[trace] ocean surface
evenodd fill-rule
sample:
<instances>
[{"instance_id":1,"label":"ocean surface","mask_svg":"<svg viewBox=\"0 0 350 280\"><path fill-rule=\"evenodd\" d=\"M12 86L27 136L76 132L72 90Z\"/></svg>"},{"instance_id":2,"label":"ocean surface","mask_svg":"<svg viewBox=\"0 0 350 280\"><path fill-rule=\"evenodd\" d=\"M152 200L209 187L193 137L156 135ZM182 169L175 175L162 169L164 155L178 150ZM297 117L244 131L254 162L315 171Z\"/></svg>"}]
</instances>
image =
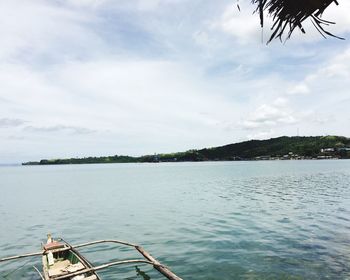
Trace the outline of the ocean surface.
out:
<instances>
[{"instance_id":1,"label":"ocean surface","mask_svg":"<svg viewBox=\"0 0 350 280\"><path fill-rule=\"evenodd\" d=\"M119 239L139 244L184 279L208 280L249 279L350 279L350 160L328 160L324 161L278 161L135 164L40 166L23 166L0 167L0 257L41 250L40 246L49 232L74 244L100 239ZM130 265L125 267L114 267L98 273L102 279L164 279L158 272L146 265ZM102 245L80 250L93 264L138 257L137 253L124 248ZM32 266L40 266L40 256L11 263L0 263L0 279L39 279Z\"/></svg>"}]
</instances>

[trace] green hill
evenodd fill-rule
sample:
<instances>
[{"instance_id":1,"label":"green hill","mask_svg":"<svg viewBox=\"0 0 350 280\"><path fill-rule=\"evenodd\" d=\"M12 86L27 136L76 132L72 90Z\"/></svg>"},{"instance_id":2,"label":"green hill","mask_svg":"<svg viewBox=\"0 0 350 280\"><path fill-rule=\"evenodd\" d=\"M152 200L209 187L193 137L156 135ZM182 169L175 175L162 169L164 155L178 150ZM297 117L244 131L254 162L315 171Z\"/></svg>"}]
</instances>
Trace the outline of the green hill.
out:
<instances>
[{"instance_id":1,"label":"green hill","mask_svg":"<svg viewBox=\"0 0 350 280\"><path fill-rule=\"evenodd\" d=\"M23 165L39 165L62 164L78 164L101 163L119 163L142 162L146 162L203 161L245 160L272 159L306 159L317 158L321 159L326 158L350 158L350 138L339 136L325 136L303 137L288 137L284 136L265 140L252 140L218 147L199 149L201 150L191 150L184 152L166 154L148 155L139 157L121 156L90 157L84 158L59 159L43 160L36 162L31 162L23 163Z\"/></svg>"},{"instance_id":2,"label":"green hill","mask_svg":"<svg viewBox=\"0 0 350 280\"><path fill-rule=\"evenodd\" d=\"M286 155L291 152L300 156L309 157L315 157L321 155L321 149L330 148L339 148L350 147L350 138L335 136L327 136L323 137L284 137L274 138L267 140L253 140L224 146L210 149L204 149L199 151L209 159L231 157L236 156L247 159L264 156L270 156L274 157Z\"/></svg>"}]
</instances>

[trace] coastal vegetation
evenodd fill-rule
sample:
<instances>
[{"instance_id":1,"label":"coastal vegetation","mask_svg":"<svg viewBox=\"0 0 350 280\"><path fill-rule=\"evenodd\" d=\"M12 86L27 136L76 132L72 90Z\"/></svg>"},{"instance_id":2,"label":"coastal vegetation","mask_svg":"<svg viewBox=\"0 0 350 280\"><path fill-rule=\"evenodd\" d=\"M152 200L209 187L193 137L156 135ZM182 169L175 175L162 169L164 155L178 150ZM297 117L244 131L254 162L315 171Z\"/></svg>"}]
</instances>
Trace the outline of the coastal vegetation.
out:
<instances>
[{"instance_id":1,"label":"coastal vegetation","mask_svg":"<svg viewBox=\"0 0 350 280\"><path fill-rule=\"evenodd\" d=\"M35 162L27 162L22 165L42 165L65 164L85 164L108 163L130 163L153 162L174 162L197 161L219 161L252 160L272 160L303 159L325 159L336 158L343 159L350 158L350 138L339 136L288 137L285 136L266 140L253 140L217 147L195 150L191 150L184 152L148 155L138 157L114 155L114 156L93 157L60 159L45 159Z\"/></svg>"}]
</instances>

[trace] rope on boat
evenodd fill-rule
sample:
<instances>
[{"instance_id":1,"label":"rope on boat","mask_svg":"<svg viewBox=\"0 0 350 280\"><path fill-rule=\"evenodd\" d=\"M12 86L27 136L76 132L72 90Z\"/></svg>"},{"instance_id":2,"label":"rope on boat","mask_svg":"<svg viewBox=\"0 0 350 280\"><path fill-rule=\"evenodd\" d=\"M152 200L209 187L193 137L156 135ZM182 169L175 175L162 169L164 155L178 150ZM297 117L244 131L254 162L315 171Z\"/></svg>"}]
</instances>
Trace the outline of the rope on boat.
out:
<instances>
[{"instance_id":1,"label":"rope on boat","mask_svg":"<svg viewBox=\"0 0 350 280\"><path fill-rule=\"evenodd\" d=\"M42 274L37 267L33 266L33 267L40 276L42 280L45 280Z\"/></svg>"}]
</instances>

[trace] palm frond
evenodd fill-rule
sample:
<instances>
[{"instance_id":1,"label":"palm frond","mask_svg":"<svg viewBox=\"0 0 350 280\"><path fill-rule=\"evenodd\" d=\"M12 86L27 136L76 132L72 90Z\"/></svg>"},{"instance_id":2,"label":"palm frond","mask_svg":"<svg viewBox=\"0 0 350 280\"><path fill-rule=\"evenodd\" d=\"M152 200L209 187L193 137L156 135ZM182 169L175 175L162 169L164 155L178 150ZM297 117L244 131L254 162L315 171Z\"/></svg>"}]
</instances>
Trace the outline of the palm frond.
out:
<instances>
[{"instance_id":1,"label":"palm frond","mask_svg":"<svg viewBox=\"0 0 350 280\"><path fill-rule=\"evenodd\" d=\"M282 36L287 33L286 39L289 39L297 27L305 34L305 31L302 24L306 19L310 18L316 29L320 32L322 36L326 35L338 38L343 39L327 31L324 27L335 23L321 19L323 13L333 1L337 6L338 4L337 0L251 0L253 4L257 5L256 13L258 11L260 18L260 23L263 28L264 24L264 12L266 12L273 18L272 33L268 43L274 39L279 39L282 41Z\"/></svg>"}]
</instances>

